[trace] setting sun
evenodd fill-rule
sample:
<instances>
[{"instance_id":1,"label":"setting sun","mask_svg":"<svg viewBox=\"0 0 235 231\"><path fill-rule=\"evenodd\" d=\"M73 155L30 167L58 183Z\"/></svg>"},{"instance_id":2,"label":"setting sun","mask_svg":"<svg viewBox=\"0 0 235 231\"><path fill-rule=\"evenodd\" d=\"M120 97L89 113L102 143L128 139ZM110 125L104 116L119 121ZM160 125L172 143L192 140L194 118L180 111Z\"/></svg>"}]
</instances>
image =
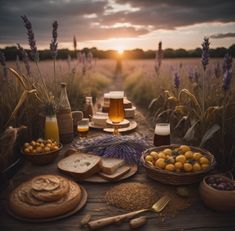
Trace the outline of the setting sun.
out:
<instances>
[{"instance_id":1,"label":"setting sun","mask_svg":"<svg viewBox=\"0 0 235 231\"><path fill-rule=\"evenodd\" d=\"M119 55L123 54L123 49L119 48L121 49L117 49L118 54L121 54Z\"/></svg>"}]
</instances>

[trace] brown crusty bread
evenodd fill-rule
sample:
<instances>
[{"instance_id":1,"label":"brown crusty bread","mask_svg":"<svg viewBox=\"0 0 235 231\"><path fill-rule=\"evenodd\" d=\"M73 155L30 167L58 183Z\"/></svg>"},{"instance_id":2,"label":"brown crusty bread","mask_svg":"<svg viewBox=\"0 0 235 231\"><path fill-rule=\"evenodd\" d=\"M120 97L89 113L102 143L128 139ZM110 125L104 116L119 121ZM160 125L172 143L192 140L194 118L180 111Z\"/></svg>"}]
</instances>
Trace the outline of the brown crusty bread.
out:
<instances>
[{"instance_id":1,"label":"brown crusty bread","mask_svg":"<svg viewBox=\"0 0 235 231\"><path fill-rule=\"evenodd\" d=\"M114 173L110 175L111 174L106 174L102 172L99 172L99 175L104 179L110 181L114 181L119 180L119 179L130 171L130 167L126 165L125 165L121 167L116 170L116 172L114 172Z\"/></svg>"},{"instance_id":2,"label":"brown crusty bread","mask_svg":"<svg viewBox=\"0 0 235 231\"><path fill-rule=\"evenodd\" d=\"M87 178L100 171L101 167L101 157L100 157L96 155L80 153L75 153L65 158L58 162L57 166L59 170L61 170L63 173L68 174L74 177L79 180L82 180Z\"/></svg>"},{"instance_id":3,"label":"brown crusty bread","mask_svg":"<svg viewBox=\"0 0 235 231\"><path fill-rule=\"evenodd\" d=\"M40 176L36 177L32 180L32 187L31 194L37 199L43 201L51 202L52 201L56 201L63 197L69 190L69 184L67 179L60 178L55 176L51 176L45 175L44 176Z\"/></svg>"},{"instance_id":4,"label":"brown crusty bread","mask_svg":"<svg viewBox=\"0 0 235 231\"><path fill-rule=\"evenodd\" d=\"M111 158L102 158L101 167L101 172L103 172L103 173L111 175L112 174L119 168L125 164L125 161L123 159Z\"/></svg>"},{"instance_id":5,"label":"brown crusty bread","mask_svg":"<svg viewBox=\"0 0 235 231\"><path fill-rule=\"evenodd\" d=\"M68 192L63 196L56 201L51 202L40 200L34 197L31 192L32 190L32 180L27 181L23 183L16 188L10 193L9 200L9 208L14 214L24 218L33 219L44 219L53 217L61 215L73 210L73 209L77 207L82 197L82 193L80 188L77 183L60 176L55 176L63 181L67 181L69 188ZM45 176L49 179L54 174Z\"/></svg>"}]
</instances>

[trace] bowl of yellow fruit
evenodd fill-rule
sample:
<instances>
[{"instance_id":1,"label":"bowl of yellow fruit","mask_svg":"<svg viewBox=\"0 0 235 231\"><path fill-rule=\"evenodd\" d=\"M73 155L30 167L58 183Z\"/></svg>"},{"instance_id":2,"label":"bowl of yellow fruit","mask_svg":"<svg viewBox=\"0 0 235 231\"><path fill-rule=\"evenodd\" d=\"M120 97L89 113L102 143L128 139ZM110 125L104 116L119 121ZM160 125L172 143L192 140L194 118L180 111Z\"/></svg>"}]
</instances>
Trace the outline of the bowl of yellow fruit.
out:
<instances>
[{"instance_id":1,"label":"bowl of yellow fruit","mask_svg":"<svg viewBox=\"0 0 235 231\"><path fill-rule=\"evenodd\" d=\"M162 183L174 185L183 185L195 183L201 181L204 176L210 171L214 168L216 163L213 155L209 151L196 147L185 145L167 145L165 146L155 147L147 149L143 152L141 157L141 161L147 172L148 176Z\"/></svg>"},{"instance_id":2,"label":"bowl of yellow fruit","mask_svg":"<svg viewBox=\"0 0 235 231\"><path fill-rule=\"evenodd\" d=\"M38 140L33 140L30 142L25 143L21 151L25 158L34 164L39 165L43 165L48 164L52 162L56 159L59 154L59 153L62 148L62 144L58 144L57 142L50 139L45 140L41 139L36 139Z\"/></svg>"}]
</instances>

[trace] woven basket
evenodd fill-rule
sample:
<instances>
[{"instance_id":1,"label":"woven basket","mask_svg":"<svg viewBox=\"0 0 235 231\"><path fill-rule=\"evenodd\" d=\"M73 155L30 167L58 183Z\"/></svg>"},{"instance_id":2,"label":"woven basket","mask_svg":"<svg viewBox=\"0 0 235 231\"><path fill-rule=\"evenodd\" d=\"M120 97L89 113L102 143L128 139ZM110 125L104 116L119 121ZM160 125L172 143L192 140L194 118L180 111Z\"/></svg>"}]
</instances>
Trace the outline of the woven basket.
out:
<instances>
[{"instance_id":1,"label":"woven basket","mask_svg":"<svg viewBox=\"0 0 235 231\"><path fill-rule=\"evenodd\" d=\"M210 166L207 168L203 170L196 172L172 172L148 165L145 161L145 156L149 154L152 150L158 152L163 150L167 148L173 149L180 146L181 145L167 145L165 146L156 147L150 148L148 149L143 152L141 157L141 161L146 170L148 176L152 178L153 179L165 184L176 185L183 185L192 184L201 181L205 175L206 175L215 167L216 163L214 156L208 151L197 147L189 146L193 152L200 152L206 157L210 160Z\"/></svg>"}]
</instances>

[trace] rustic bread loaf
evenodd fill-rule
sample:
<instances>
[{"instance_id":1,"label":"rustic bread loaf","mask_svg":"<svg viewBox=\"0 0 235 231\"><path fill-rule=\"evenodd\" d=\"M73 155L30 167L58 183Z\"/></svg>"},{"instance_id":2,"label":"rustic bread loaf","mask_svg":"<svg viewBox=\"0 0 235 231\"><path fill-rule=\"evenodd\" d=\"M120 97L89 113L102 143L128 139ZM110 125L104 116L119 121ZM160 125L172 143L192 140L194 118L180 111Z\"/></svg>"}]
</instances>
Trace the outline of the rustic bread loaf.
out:
<instances>
[{"instance_id":1,"label":"rustic bread loaf","mask_svg":"<svg viewBox=\"0 0 235 231\"><path fill-rule=\"evenodd\" d=\"M49 218L61 215L66 213L76 208L80 201L82 197L81 189L76 183L63 177L60 176L48 175L45 176L40 176L41 178L50 180L50 178L54 180L55 178L59 179L59 184L62 180L62 182L67 182L68 186L68 191L62 196L55 201L48 202L50 201L41 200L44 198L39 197L35 198L31 191L35 190L43 189L43 191L52 190L58 190L60 186L56 187L54 186L50 186L50 183L45 183L47 184L42 183L42 188L38 182L36 184L31 182L35 182L35 177L31 180L25 182L20 185L12 191L9 197L9 209L15 214L21 217L32 219L42 219Z\"/></svg>"},{"instance_id":2,"label":"rustic bread loaf","mask_svg":"<svg viewBox=\"0 0 235 231\"><path fill-rule=\"evenodd\" d=\"M125 161L121 159L113 158L102 158L101 167L101 172L105 173L106 174L110 174L110 175L112 174L119 168L125 164Z\"/></svg>"},{"instance_id":3,"label":"rustic bread loaf","mask_svg":"<svg viewBox=\"0 0 235 231\"><path fill-rule=\"evenodd\" d=\"M48 201L48 202L52 201L56 201L63 197L69 190L69 184L67 179L63 179L55 176L51 177L53 176L44 175L44 176L35 177L32 181L32 187L31 194L37 199L44 201Z\"/></svg>"},{"instance_id":4,"label":"rustic bread loaf","mask_svg":"<svg viewBox=\"0 0 235 231\"><path fill-rule=\"evenodd\" d=\"M87 178L100 171L101 167L101 157L95 155L80 153L75 153L59 161L57 166L61 171L74 177L77 179L81 180Z\"/></svg>"},{"instance_id":5,"label":"rustic bread loaf","mask_svg":"<svg viewBox=\"0 0 235 231\"><path fill-rule=\"evenodd\" d=\"M119 180L119 179L130 171L130 167L126 165L123 166L117 169L114 173L110 175L111 174L106 174L102 172L99 172L99 175L104 179L110 181L114 181Z\"/></svg>"}]
</instances>

